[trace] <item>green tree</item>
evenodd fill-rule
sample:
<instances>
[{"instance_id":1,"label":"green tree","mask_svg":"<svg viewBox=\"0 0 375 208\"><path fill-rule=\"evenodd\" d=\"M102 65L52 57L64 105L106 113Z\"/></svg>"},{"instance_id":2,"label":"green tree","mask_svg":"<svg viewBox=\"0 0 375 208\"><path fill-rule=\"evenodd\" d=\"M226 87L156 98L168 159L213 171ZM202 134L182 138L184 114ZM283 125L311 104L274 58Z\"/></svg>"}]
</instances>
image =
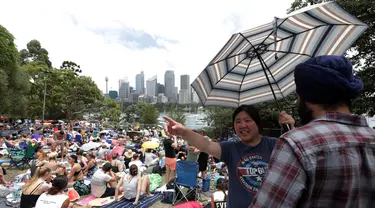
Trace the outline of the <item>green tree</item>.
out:
<instances>
[{"instance_id":1,"label":"green tree","mask_svg":"<svg viewBox=\"0 0 375 208\"><path fill-rule=\"evenodd\" d=\"M27 58L23 60L21 60L21 63L25 63L34 62L41 64L46 64L48 68L52 68L52 64L50 60L48 55L49 55L48 51L44 48L42 48L41 43L37 40L34 39L27 43L27 49L28 50L24 49L20 51L20 55L22 55L22 58Z\"/></svg>"},{"instance_id":2,"label":"green tree","mask_svg":"<svg viewBox=\"0 0 375 208\"><path fill-rule=\"evenodd\" d=\"M171 105L169 110L168 112L168 116L174 120L184 125L185 125L186 119L184 113L182 109L177 107L178 106Z\"/></svg>"},{"instance_id":3,"label":"green tree","mask_svg":"<svg viewBox=\"0 0 375 208\"><path fill-rule=\"evenodd\" d=\"M352 111L357 114L362 115L360 114L365 114L371 116L375 115L375 84L375 67L369 67L365 70L362 70L358 71L357 76L361 77L362 80L364 84L364 90L363 95L353 102L353 104Z\"/></svg>"},{"instance_id":4,"label":"green tree","mask_svg":"<svg viewBox=\"0 0 375 208\"><path fill-rule=\"evenodd\" d=\"M125 113L125 118L123 119L127 120L125 121L129 123L133 123L135 122L135 118L140 115L137 115L137 106L134 104L131 105L125 108L124 115Z\"/></svg>"},{"instance_id":5,"label":"green tree","mask_svg":"<svg viewBox=\"0 0 375 208\"><path fill-rule=\"evenodd\" d=\"M0 106L0 114L6 114L12 116L25 116L25 108L27 105L27 97L25 96L25 92L29 91L30 86L29 83L28 72L20 69L19 66L19 58L17 49L14 42L14 38L12 34L4 27L0 25L0 95L1 99Z\"/></svg>"},{"instance_id":6,"label":"green tree","mask_svg":"<svg viewBox=\"0 0 375 208\"><path fill-rule=\"evenodd\" d=\"M357 74L364 82L365 88L364 92L358 100L354 102L352 107L354 112L358 114L366 114L372 116L375 114L374 110L375 102L374 74L375 62L375 1L363 0L359 0L355 1L351 0L337 0L337 2L342 8L368 25L369 27L353 44L350 51L347 55L359 70ZM327 1L328 0L295 0L288 11L291 12L307 6Z\"/></svg>"},{"instance_id":7,"label":"green tree","mask_svg":"<svg viewBox=\"0 0 375 208\"><path fill-rule=\"evenodd\" d=\"M157 120L159 113L157 109L152 104L143 102L140 102L136 104L137 108L137 115L139 115L140 119L143 124L157 124Z\"/></svg>"},{"instance_id":8,"label":"green tree","mask_svg":"<svg viewBox=\"0 0 375 208\"><path fill-rule=\"evenodd\" d=\"M35 72L32 87L32 91L29 96L30 101L29 110L30 117L41 118L44 95L44 84L46 84L46 102L45 119L77 119L82 118L83 114L89 111L91 105L97 102L101 102L104 98L94 81L90 77L82 76L76 76L74 72L70 70L52 69L51 73ZM23 66L24 67L30 70L34 70L33 62Z\"/></svg>"},{"instance_id":9,"label":"green tree","mask_svg":"<svg viewBox=\"0 0 375 208\"><path fill-rule=\"evenodd\" d=\"M68 61L63 61L62 66L61 64L60 69L65 70L71 70L77 77L81 72L82 74L82 71L80 67L81 66L75 63L76 62Z\"/></svg>"},{"instance_id":10,"label":"green tree","mask_svg":"<svg viewBox=\"0 0 375 208\"><path fill-rule=\"evenodd\" d=\"M207 115L206 119L209 125L210 123L211 127L211 130L214 137L221 135L228 135L229 131L231 130L233 125L232 120L232 116L234 109L235 108L223 107L206 107L205 110L205 114Z\"/></svg>"},{"instance_id":11,"label":"green tree","mask_svg":"<svg viewBox=\"0 0 375 208\"><path fill-rule=\"evenodd\" d=\"M101 111L100 114L101 119L109 119L109 121L114 122L118 122L120 118L121 112L119 103L118 103L114 100L110 98L105 98L103 102L103 106Z\"/></svg>"}]
</instances>

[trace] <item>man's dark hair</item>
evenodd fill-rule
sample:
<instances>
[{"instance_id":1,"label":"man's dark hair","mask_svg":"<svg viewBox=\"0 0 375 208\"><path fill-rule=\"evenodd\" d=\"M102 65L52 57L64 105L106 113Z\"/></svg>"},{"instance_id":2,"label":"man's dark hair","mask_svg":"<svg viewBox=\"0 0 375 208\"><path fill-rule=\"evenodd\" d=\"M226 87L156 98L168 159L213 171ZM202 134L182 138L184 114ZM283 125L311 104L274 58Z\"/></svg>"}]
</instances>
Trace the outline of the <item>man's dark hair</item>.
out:
<instances>
[{"instance_id":1,"label":"man's dark hair","mask_svg":"<svg viewBox=\"0 0 375 208\"><path fill-rule=\"evenodd\" d=\"M107 172L111 170L112 169L112 165L109 163L107 163L103 165L102 170L105 172Z\"/></svg>"}]
</instances>

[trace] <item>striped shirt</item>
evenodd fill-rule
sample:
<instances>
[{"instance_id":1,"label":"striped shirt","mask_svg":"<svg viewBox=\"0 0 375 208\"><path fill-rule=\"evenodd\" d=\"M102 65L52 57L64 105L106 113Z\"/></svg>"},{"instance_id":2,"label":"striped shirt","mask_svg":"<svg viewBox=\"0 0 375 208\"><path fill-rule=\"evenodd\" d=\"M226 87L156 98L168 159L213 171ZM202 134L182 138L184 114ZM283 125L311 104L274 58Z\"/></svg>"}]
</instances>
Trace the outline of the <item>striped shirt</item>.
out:
<instances>
[{"instance_id":1,"label":"striped shirt","mask_svg":"<svg viewBox=\"0 0 375 208\"><path fill-rule=\"evenodd\" d=\"M275 146L271 157L269 169L257 194L252 203L251 207L337 207L343 208L374 207L375 203L375 131L369 127L364 117L340 113L331 112L314 120L307 125L284 134Z\"/></svg>"}]
</instances>

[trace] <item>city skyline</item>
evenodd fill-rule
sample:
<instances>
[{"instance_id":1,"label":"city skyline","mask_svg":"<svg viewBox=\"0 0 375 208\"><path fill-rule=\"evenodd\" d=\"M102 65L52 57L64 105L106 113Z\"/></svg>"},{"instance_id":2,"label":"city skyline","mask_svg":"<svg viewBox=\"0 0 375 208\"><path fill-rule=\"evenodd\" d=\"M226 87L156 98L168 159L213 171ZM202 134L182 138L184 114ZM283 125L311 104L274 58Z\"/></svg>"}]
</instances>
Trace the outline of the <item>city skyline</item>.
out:
<instances>
[{"instance_id":1,"label":"city skyline","mask_svg":"<svg viewBox=\"0 0 375 208\"><path fill-rule=\"evenodd\" d=\"M106 89L105 76L109 77L108 90L118 88L118 79L128 76L131 87L135 85L134 76L144 70L145 75L145 81L156 74L160 83L164 83L164 70L174 70L175 78L183 74L189 74L191 82L197 77L233 34L271 22L276 17L284 17L293 0L263 0L254 1L234 0L229 4L218 4L214 1L175 1L165 0L148 2L148 6L144 8L144 3L136 1L125 1L115 0L109 3L102 1L77 1L67 0L65 1L22 1L22 6L20 7L19 1L6 1L1 5L5 8L17 8L17 18L8 18L15 15L11 9L6 9L0 13L1 23L16 38L15 43L19 51L26 48L27 43L34 39L38 40L47 51L53 67L59 68L62 62L68 60L76 63L81 66L82 74L91 77L103 93ZM176 79L175 86L180 87L180 80ZM31 22L39 24L25 24L25 20ZM89 3L91 9L86 9ZM195 15L190 15L193 10ZM206 15L209 10L211 15ZM211 6L215 5L214 11ZM32 10L33 15L29 15Z\"/></svg>"},{"instance_id":2,"label":"city skyline","mask_svg":"<svg viewBox=\"0 0 375 208\"><path fill-rule=\"evenodd\" d=\"M117 98L119 102L135 102L139 96L142 100L146 99L150 102L161 102L167 100L167 102L175 102L185 104L198 100L194 98L191 86L190 75L186 74L183 74L178 77L175 76L174 70L166 70L164 74L164 83L158 79L158 75L154 75L150 78L146 80L145 87L141 87L144 82L145 73L142 71L134 77L135 83L135 87L131 85L127 76L125 79L119 79L118 82L119 83L117 92L119 93ZM176 86L175 84L177 80L181 84ZM143 90L143 93L140 92Z\"/></svg>"}]
</instances>

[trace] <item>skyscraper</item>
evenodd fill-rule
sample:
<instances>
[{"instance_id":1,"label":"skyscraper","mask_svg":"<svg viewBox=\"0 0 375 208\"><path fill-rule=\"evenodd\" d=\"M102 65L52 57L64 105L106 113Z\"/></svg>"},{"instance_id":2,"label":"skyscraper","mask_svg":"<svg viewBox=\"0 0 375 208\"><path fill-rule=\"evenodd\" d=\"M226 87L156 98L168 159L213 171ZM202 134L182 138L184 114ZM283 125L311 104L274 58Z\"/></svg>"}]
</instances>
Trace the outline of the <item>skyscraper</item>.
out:
<instances>
[{"instance_id":1,"label":"skyscraper","mask_svg":"<svg viewBox=\"0 0 375 208\"><path fill-rule=\"evenodd\" d=\"M175 84L175 78L174 71L172 70L167 70L165 73L164 78L165 94L168 99L174 101L176 101L173 95Z\"/></svg>"},{"instance_id":2,"label":"skyscraper","mask_svg":"<svg viewBox=\"0 0 375 208\"><path fill-rule=\"evenodd\" d=\"M157 95L157 77L156 75L146 81L146 85L147 97L153 97Z\"/></svg>"},{"instance_id":3,"label":"skyscraper","mask_svg":"<svg viewBox=\"0 0 375 208\"><path fill-rule=\"evenodd\" d=\"M119 81L119 98L122 99L128 99L130 95L130 87L129 83L126 79L122 79L120 80Z\"/></svg>"},{"instance_id":4,"label":"skyscraper","mask_svg":"<svg viewBox=\"0 0 375 208\"><path fill-rule=\"evenodd\" d=\"M180 90L179 99L179 103L184 104L188 104L191 100L191 96L188 96L191 94L190 89L190 79L189 75L181 75L180 80Z\"/></svg>"},{"instance_id":5,"label":"skyscraper","mask_svg":"<svg viewBox=\"0 0 375 208\"><path fill-rule=\"evenodd\" d=\"M180 89L179 94L179 102L177 103L182 104L188 104L189 102L189 95L188 97L189 90L184 89Z\"/></svg>"},{"instance_id":6,"label":"skyscraper","mask_svg":"<svg viewBox=\"0 0 375 208\"><path fill-rule=\"evenodd\" d=\"M142 71L141 73L136 75L136 89L135 91L140 94L144 94L145 93L144 88L145 90L144 76L144 72Z\"/></svg>"},{"instance_id":7,"label":"skyscraper","mask_svg":"<svg viewBox=\"0 0 375 208\"><path fill-rule=\"evenodd\" d=\"M165 92L165 86L163 84L157 83L157 94L162 94L166 95L164 94Z\"/></svg>"},{"instance_id":8,"label":"skyscraper","mask_svg":"<svg viewBox=\"0 0 375 208\"><path fill-rule=\"evenodd\" d=\"M180 80L180 89L183 89L188 90L190 86L190 79L189 75L181 75Z\"/></svg>"}]
</instances>

